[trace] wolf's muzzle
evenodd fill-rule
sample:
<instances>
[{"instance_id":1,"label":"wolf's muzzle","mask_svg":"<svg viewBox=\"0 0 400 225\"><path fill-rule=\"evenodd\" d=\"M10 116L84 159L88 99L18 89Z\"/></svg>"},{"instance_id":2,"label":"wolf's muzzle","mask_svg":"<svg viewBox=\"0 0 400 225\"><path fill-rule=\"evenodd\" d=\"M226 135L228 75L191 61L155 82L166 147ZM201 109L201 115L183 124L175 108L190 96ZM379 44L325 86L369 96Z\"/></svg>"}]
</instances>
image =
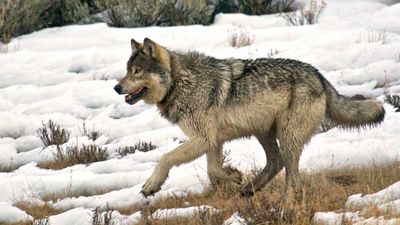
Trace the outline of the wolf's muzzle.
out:
<instances>
[{"instance_id":1,"label":"wolf's muzzle","mask_svg":"<svg viewBox=\"0 0 400 225\"><path fill-rule=\"evenodd\" d=\"M119 94L123 94L121 93L122 91L122 86L118 84L114 87L114 90Z\"/></svg>"}]
</instances>

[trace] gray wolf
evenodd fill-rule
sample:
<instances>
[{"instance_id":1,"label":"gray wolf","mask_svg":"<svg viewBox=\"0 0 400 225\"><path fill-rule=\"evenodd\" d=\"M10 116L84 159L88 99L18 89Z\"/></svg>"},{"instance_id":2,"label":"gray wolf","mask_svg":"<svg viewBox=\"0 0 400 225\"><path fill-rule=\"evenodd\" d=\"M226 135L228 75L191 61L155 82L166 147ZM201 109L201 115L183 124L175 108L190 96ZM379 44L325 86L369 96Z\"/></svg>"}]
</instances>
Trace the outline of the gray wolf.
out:
<instances>
[{"instance_id":1,"label":"gray wolf","mask_svg":"<svg viewBox=\"0 0 400 225\"><path fill-rule=\"evenodd\" d=\"M344 128L357 128L376 125L383 121L385 114L382 104L373 100L354 100L339 94L317 69L308 64L296 60L263 58L253 60L231 59L218 59L194 52L180 53L169 50L147 38L141 44L131 39L132 54L127 62L127 74L114 88L117 93L125 95L125 101L129 104L134 104L140 100L157 106L160 114L172 123L177 124L188 137L187 141L161 157L152 174L144 184L142 192L146 197L160 190L171 168L191 161L206 153L207 159L207 172L210 179L241 183L241 173L223 167L221 158L223 142L238 138L255 136L261 144L265 152L267 163L264 169L250 182L241 188L240 193L244 196L249 196L266 185L278 172L285 168L286 191L300 186L298 165L303 146L308 141L324 119Z\"/></svg>"}]
</instances>

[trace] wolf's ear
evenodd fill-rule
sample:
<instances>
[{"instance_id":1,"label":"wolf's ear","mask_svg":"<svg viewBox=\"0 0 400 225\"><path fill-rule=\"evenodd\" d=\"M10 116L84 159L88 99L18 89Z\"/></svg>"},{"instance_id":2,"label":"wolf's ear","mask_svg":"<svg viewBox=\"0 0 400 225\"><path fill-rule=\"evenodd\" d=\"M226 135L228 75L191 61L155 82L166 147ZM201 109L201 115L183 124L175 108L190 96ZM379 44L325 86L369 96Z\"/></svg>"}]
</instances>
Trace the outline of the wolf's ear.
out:
<instances>
[{"instance_id":1,"label":"wolf's ear","mask_svg":"<svg viewBox=\"0 0 400 225\"><path fill-rule=\"evenodd\" d=\"M158 57L159 52L161 49L161 47L159 45L148 38L145 38L143 44L143 52L147 55L155 59L159 58Z\"/></svg>"},{"instance_id":2,"label":"wolf's ear","mask_svg":"<svg viewBox=\"0 0 400 225\"><path fill-rule=\"evenodd\" d=\"M143 53L148 56L149 56L154 59L163 64L166 68L170 70L170 54L167 50L148 38L145 38L143 44Z\"/></svg>"},{"instance_id":3,"label":"wolf's ear","mask_svg":"<svg viewBox=\"0 0 400 225\"><path fill-rule=\"evenodd\" d=\"M143 45L137 42L133 39L131 39L131 42L132 54L136 54L135 53L143 48Z\"/></svg>"}]
</instances>

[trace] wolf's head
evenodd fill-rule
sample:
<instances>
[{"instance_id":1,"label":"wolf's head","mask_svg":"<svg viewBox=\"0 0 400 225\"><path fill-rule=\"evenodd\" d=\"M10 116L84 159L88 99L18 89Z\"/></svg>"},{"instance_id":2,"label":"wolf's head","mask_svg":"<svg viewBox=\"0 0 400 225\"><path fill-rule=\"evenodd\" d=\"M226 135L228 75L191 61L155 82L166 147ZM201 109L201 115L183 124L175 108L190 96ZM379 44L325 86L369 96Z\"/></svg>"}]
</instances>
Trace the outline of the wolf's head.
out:
<instances>
[{"instance_id":1,"label":"wolf's head","mask_svg":"<svg viewBox=\"0 0 400 225\"><path fill-rule=\"evenodd\" d=\"M151 40L145 37L143 44L139 43L132 39L131 41L132 53L127 64L127 74L113 89L119 94L125 94L125 101L129 104L134 104L140 100L143 99L146 104L155 104L161 102L166 95L171 84L171 72L170 55L167 50Z\"/></svg>"}]
</instances>

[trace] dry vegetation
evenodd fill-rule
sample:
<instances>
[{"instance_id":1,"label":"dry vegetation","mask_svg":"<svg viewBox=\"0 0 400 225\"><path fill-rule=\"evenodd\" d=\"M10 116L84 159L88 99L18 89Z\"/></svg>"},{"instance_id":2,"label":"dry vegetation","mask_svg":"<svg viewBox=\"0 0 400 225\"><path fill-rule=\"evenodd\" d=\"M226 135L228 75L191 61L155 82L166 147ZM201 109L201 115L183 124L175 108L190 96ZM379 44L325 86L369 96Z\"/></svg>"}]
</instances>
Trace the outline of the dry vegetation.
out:
<instances>
[{"instance_id":1,"label":"dry vegetation","mask_svg":"<svg viewBox=\"0 0 400 225\"><path fill-rule=\"evenodd\" d=\"M296 8L296 1L294 0L239 0L239 12L246 14L253 15L257 15L270 14L277 13L294 11Z\"/></svg>"},{"instance_id":2,"label":"dry vegetation","mask_svg":"<svg viewBox=\"0 0 400 225\"><path fill-rule=\"evenodd\" d=\"M320 1L316 0L310 0L309 7L307 10L304 6L305 5L300 5L298 11L291 12L286 14L283 14L283 17L290 25L297 26L316 24L318 23L318 19L325 9L327 5L323 0Z\"/></svg>"},{"instance_id":3,"label":"dry vegetation","mask_svg":"<svg viewBox=\"0 0 400 225\"><path fill-rule=\"evenodd\" d=\"M150 142L143 142L139 141L139 142L132 146L127 146L118 148L116 151L119 155L123 157L129 154L132 154L136 152L136 151L147 152L155 149L158 147L154 145Z\"/></svg>"},{"instance_id":4,"label":"dry vegetation","mask_svg":"<svg viewBox=\"0 0 400 225\"><path fill-rule=\"evenodd\" d=\"M47 203L41 204L36 204L28 202L22 201L20 201L16 203L15 202L14 206L24 211L35 219L44 219L52 215L55 215L61 213L61 211L57 210Z\"/></svg>"},{"instance_id":5,"label":"dry vegetation","mask_svg":"<svg viewBox=\"0 0 400 225\"><path fill-rule=\"evenodd\" d=\"M242 13L252 15L257 15L288 12L295 11L298 7L295 0L186 0L149 0L147 1L135 0L32 0L28 1L24 0L8 0L4 1L0 1L0 41L6 46L11 40L11 38L48 27L99 22L106 22L109 26L118 27L170 26L197 24L202 24L206 25L212 23L216 14L221 13ZM12 49L5 47L1 47L0 53L6 53Z\"/></svg>"},{"instance_id":6,"label":"dry vegetation","mask_svg":"<svg viewBox=\"0 0 400 225\"><path fill-rule=\"evenodd\" d=\"M236 48L244 47L245 46L249 46L253 43L255 39L255 35L251 34L248 30L242 29L231 29L233 30L228 30L228 41L230 46Z\"/></svg>"},{"instance_id":7,"label":"dry vegetation","mask_svg":"<svg viewBox=\"0 0 400 225\"><path fill-rule=\"evenodd\" d=\"M86 145L67 147L65 151L62 147L58 146L56 147L56 151L53 155L54 157L54 161L39 163L37 166L41 168L52 169L56 170L65 168L73 165L80 164L89 164L94 162L103 161L107 159L109 155L107 151L107 148L103 148L95 144Z\"/></svg>"},{"instance_id":8,"label":"dry vegetation","mask_svg":"<svg viewBox=\"0 0 400 225\"><path fill-rule=\"evenodd\" d=\"M55 145L55 152L53 153L54 161L39 163L38 167L49 169L60 169L68 167L73 165L80 164L89 164L94 162L103 161L107 159L109 155L107 151L107 148L103 148L95 144L70 146L68 147L62 145L68 141L71 133L60 125L50 120L46 123L42 123L42 127L37 130L37 134L40 139L45 147ZM81 135L86 136L94 142L101 134L101 133L93 128L89 129L84 122L80 129Z\"/></svg>"},{"instance_id":9,"label":"dry vegetation","mask_svg":"<svg viewBox=\"0 0 400 225\"><path fill-rule=\"evenodd\" d=\"M86 126L86 123L83 123L81 128L79 128L81 135L84 136L88 137L89 139L95 141L101 136L101 132L97 130L93 127L91 129Z\"/></svg>"},{"instance_id":10,"label":"dry vegetation","mask_svg":"<svg viewBox=\"0 0 400 225\"><path fill-rule=\"evenodd\" d=\"M283 174L260 192L257 192L253 198L246 198L240 197L235 187L228 185L222 185L215 188L211 188L201 195L196 195L190 194L186 197L182 198L170 198L145 209L135 206L117 210L124 214L130 214L142 210L145 214L149 215L157 209L164 208L175 208L191 206L208 205L213 206L221 211L217 213L198 214L188 218L174 218L167 220L160 220L149 218L147 222L143 221L139 224L175 225L180 224L195 225L220 224L234 213L237 212L244 218L249 225L262 224L286 224L307 225L311 224L311 220L315 212L341 210L344 206L345 202L350 195L358 193L362 193L366 194L376 192L395 182L400 180L400 163L396 162L384 166L372 165L367 167L357 168L346 168L333 171L320 172L313 174L302 174L302 180L304 184L302 193L298 195L296 200L288 204L282 204L282 197L284 186L284 181ZM377 212L372 210L370 215L363 216L378 216Z\"/></svg>"},{"instance_id":11,"label":"dry vegetation","mask_svg":"<svg viewBox=\"0 0 400 225\"><path fill-rule=\"evenodd\" d=\"M42 127L41 127L37 130L37 134L38 136L41 140L45 148L46 147L53 145L57 145L58 146L68 142L70 136L70 132L64 128L59 124L58 124L51 120L50 120L46 123L42 123Z\"/></svg>"},{"instance_id":12,"label":"dry vegetation","mask_svg":"<svg viewBox=\"0 0 400 225\"><path fill-rule=\"evenodd\" d=\"M116 210L126 215L141 211L145 218L138 224L143 225L178 225L182 224L189 225L220 225L235 212L245 219L248 225L271 224L277 224L284 225L288 224L303 225L310 225L314 212L327 211L335 211L343 212L345 202L350 195L360 193L366 194L376 192L400 180L400 162L394 162L384 166L372 165L359 168L346 168L329 171L324 171L311 174L302 173L303 191L297 194L295 200L285 204L282 203L284 184L283 172L270 184L251 198L244 198L239 195L236 187L229 184L221 184L215 187L209 188L202 194L190 194L185 197L172 197L145 208L136 205L126 208L107 209L103 212L97 208L94 211L92 224L112 224L112 211ZM208 211L198 213L186 218L159 219L150 217L157 209L174 208L184 208L190 206L199 206L208 205L220 210L216 212ZM15 206L25 211L37 220L42 219L42 224L46 224L46 217L60 213L48 204L35 204L24 202L17 202ZM378 211L372 205L369 210L364 210L362 215L366 218L374 216L384 216L389 219L394 215L385 215L385 212ZM33 224L32 222L12 224L16 225L24 225ZM344 221L343 224L351 224L350 221Z\"/></svg>"},{"instance_id":13,"label":"dry vegetation","mask_svg":"<svg viewBox=\"0 0 400 225\"><path fill-rule=\"evenodd\" d=\"M145 1L137 0L97 0L96 4L101 8L107 9L105 16L106 16L108 25L115 27L128 27L159 26L183 25L190 24L209 24L212 20L208 11L209 9L210 1L206 0L164 0L166 1L152 0Z\"/></svg>"},{"instance_id":14,"label":"dry vegetation","mask_svg":"<svg viewBox=\"0 0 400 225\"><path fill-rule=\"evenodd\" d=\"M83 18L89 16L90 12L89 5L83 1L77 0L60 1L48 0L2 0L0 3L0 42L7 44L10 42L12 37L27 33L50 26L57 26L76 23Z\"/></svg>"}]
</instances>

